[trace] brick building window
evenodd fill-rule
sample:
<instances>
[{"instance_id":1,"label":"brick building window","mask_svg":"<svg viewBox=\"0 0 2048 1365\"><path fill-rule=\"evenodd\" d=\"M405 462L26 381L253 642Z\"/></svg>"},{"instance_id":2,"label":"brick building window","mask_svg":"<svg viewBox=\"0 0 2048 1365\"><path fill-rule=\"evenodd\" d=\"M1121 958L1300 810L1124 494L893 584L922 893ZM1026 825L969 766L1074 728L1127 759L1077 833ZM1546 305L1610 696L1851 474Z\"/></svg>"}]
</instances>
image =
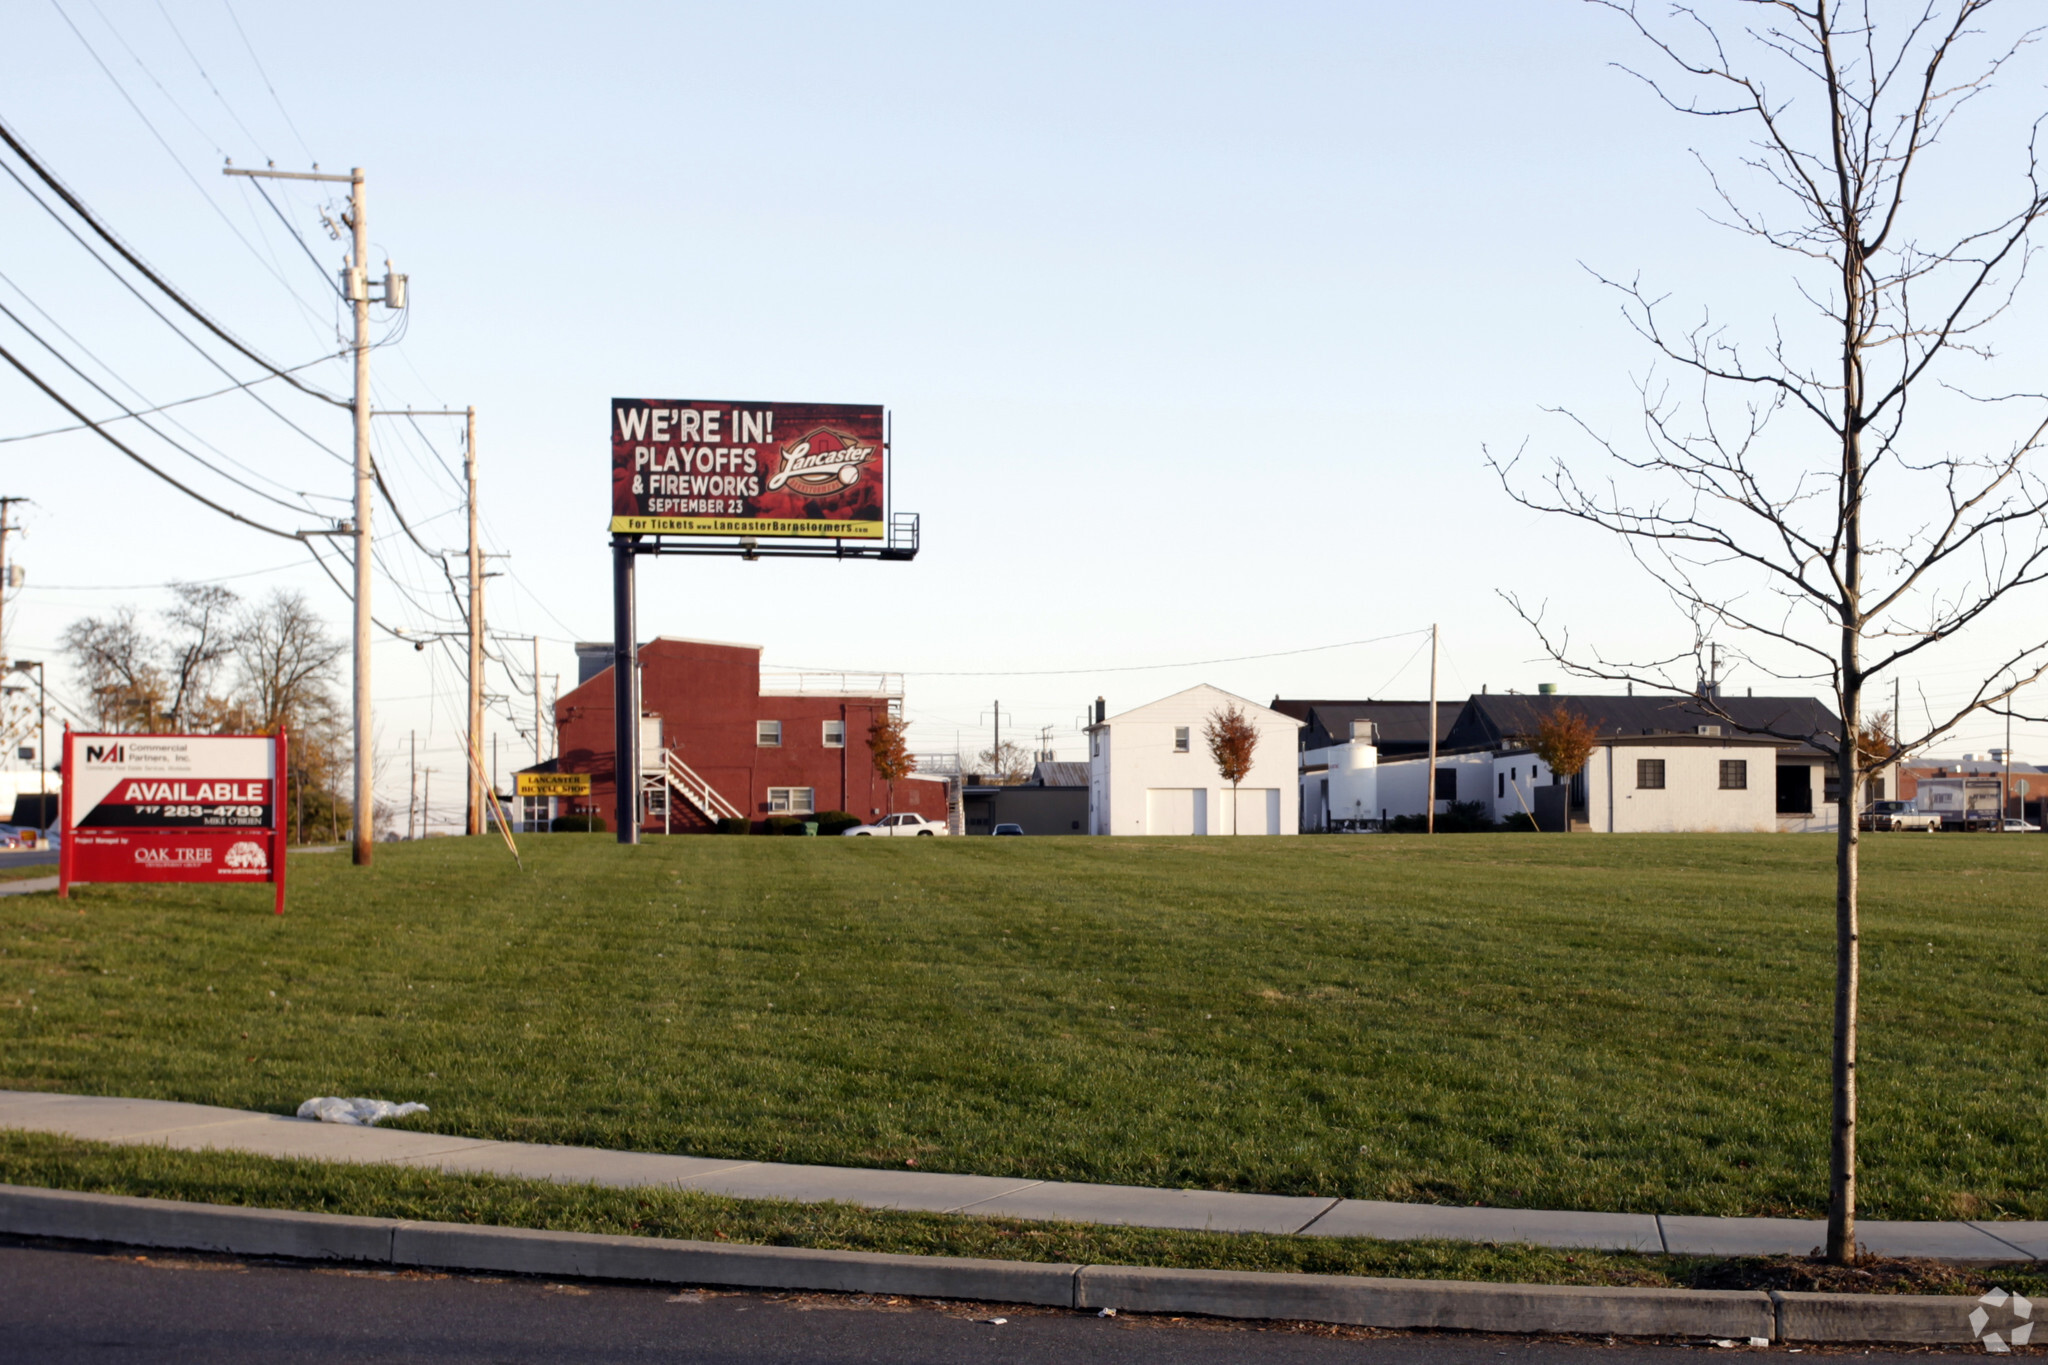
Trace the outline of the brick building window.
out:
<instances>
[{"instance_id":1,"label":"brick building window","mask_svg":"<svg viewBox=\"0 0 2048 1365\"><path fill-rule=\"evenodd\" d=\"M846 741L845 721L841 720L825 720L823 724L823 745L828 748L844 748Z\"/></svg>"},{"instance_id":2,"label":"brick building window","mask_svg":"<svg viewBox=\"0 0 2048 1365\"><path fill-rule=\"evenodd\" d=\"M757 724L757 747L780 747L782 742L782 726L779 720L759 720Z\"/></svg>"},{"instance_id":3,"label":"brick building window","mask_svg":"<svg viewBox=\"0 0 2048 1365\"><path fill-rule=\"evenodd\" d=\"M1719 764L1719 785L1721 790L1747 790L1747 760L1722 760Z\"/></svg>"},{"instance_id":4,"label":"brick building window","mask_svg":"<svg viewBox=\"0 0 2048 1365\"><path fill-rule=\"evenodd\" d=\"M807 814L814 812L814 788L770 787L768 791L768 807L771 813Z\"/></svg>"},{"instance_id":5,"label":"brick building window","mask_svg":"<svg viewBox=\"0 0 2048 1365\"><path fill-rule=\"evenodd\" d=\"M1639 790L1660 790L1666 787L1665 761L1658 759L1638 759L1637 764L1637 781L1636 785Z\"/></svg>"}]
</instances>

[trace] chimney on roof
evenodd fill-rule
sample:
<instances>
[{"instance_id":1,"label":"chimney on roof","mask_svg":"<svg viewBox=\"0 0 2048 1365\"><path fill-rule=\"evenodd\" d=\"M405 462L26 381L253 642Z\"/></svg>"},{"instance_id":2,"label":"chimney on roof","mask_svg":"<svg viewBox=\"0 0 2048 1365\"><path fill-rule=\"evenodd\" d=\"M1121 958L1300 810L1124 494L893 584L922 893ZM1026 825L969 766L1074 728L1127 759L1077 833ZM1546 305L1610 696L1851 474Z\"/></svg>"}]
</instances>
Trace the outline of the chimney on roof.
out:
<instances>
[{"instance_id":1,"label":"chimney on roof","mask_svg":"<svg viewBox=\"0 0 2048 1365\"><path fill-rule=\"evenodd\" d=\"M1538 694L1547 696L1556 694L1556 684L1547 682L1538 684Z\"/></svg>"},{"instance_id":2,"label":"chimney on roof","mask_svg":"<svg viewBox=\"0 0 2048 1365\"><path fill-rule=\"evenodd\" d=\"M1094 712L1096 724L1102 724L1106 719L1106 708L1105 699L1099 694L1095 701Z\"/></svg>"}]
</instances>

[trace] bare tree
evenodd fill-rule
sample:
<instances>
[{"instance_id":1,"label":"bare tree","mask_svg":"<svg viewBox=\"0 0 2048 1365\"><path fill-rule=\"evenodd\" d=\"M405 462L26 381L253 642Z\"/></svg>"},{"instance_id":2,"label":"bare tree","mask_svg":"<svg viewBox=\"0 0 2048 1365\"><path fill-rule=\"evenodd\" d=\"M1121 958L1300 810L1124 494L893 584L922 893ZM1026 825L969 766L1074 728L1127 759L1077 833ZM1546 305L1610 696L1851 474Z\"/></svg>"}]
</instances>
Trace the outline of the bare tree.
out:
<instances>
[{"instance_id":1,"label":"bare tree","mask_svg":"<svg viewBox=\"0 0 2048 1365\"><path fill-rule=\"evenodd\" d=\"M1697 9L1675 4L1661 24L1643 18L1633 0L1589 0L1621 15L1647 45L1653 71L1633 72L1670 110L1745 131L1750 141L1731 167L1707 166L1719 223L1778 253L1789 268L1791 315L1775 317L1759 342L1745 344L1709 313L1675 325L1668 301L1634 281L1609 280L1629 321L1680 385L1652 373L1638 382L1644 418L1641 442L1621 443L1565 411L1608 461L1600 477L1581 477L1559 460L1532 485L1515 477L1516 460L1489 459L1519 502L1616 533L1689 619L1693 646L1663 659L1621 660L1544 625L1542 611L1510 597L1556 661L1582 675L1678 693L1733 728L1817 744L1838 770L1835 994L1827 1257L1840 1264L1855 1257L1859 940L1857 808L1865 772L1924 746L1979 710L2010 710L2014 694L2048 672L2048 643L2038 616L2011 618L1994 667L1913 736L1892 716L1887 753L1862 746L1864 694L1877 676L1939 648L2048 577L2047 491L2038 469L2048 395L1978 391L1948 377L1963 365L1993 360L1987 329L2007 311L2024 276L2044 199L2033 123L2007 193L1973 225L1955 226L1971 195L1923 182L1937 146L1962 134L1960 115L2031 42L2033 32L1995 41L1984 30L1994 0L1927 0L1880 20L1870 0L1721 0L1734 21L1718 27ZM1699 658L1709 638L1732 637L1736 657L1763 674L1832 689L1839 721L1829 734L1790 733L1729 715ZM2022 413L2008 433L1966 453L1963 412L1982 420Z\"/></svg>"},{"instance_id":2,"label":"bare tree","mask_svg":"<svg viewBox=\"0 0 2048 1365\"><path fill-rule=\"evenodd\" d=\"M239 599L235 593L217 585L175 582L170 585L175 601L163 616L174 632L166 650L168 696L164 719L170 730L195 730L220 727L206 725L208 702L215 700L212 689L222 665L234 651L237 629L236 610Z\"/></svg>"},{"instance_id":3,"label":"bare tree","mask_svg":"<svg viewBox=\"0 0 2048 1365\"><path fill-rule=\"evenodd\" d=\"M1232 784L1232 835L1238 833L1238 786L1250 772L1259 737L1256 728L1241 707L1232 702L1212 713L1204 723L1204 736L1220 775Z\"/></svg>"},{"instance_id":4,"label":"bare tree","mask_svg":"<svg viewBox=\"0 0 2048 1365\"><path fill-rule=\"evenodd\" d=\"M980 751L974 759L977 771L993 775L1000 784L1020 784L1028 779L1032 770L1031 754L1015 741L1004 740L998 748Z\"/></svg>"},{"instance_id":5,"label":"bare tree","mask_svg":"<svg viewBox=\"0 0 2048 1365\"><path fill-rule=\"evenodd\" d=\"M283 725L297 731L329 717L335 709L333 689L337 663L346 647L328 634L324 622L314 614L301 593L279 589L244 614L232 642L238 688L257 727L270 732Z\"/></svg>"},{"instance_id":6,"label":"bare tree","mask_svg":"<svg viewBox=\"0 0 2048 1365\"><path fill-rule=\"evenodd\" d=\"M65 629L60 644L83 682L94 724L107 731L146 732L162 729L167 688L162 670L157 664L158 644L137 622L133 608L121 607L108 617L83 616Z\"/></svg>"}]
</instances>

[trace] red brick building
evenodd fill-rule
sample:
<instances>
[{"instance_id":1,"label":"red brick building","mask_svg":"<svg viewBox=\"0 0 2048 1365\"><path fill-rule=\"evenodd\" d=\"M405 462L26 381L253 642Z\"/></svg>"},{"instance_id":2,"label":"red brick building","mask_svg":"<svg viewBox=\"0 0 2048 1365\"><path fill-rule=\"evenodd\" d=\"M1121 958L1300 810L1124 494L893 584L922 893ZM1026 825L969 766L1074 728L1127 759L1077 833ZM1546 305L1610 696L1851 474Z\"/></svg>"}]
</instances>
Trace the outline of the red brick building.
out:
<instances>
[{"instance_id":1,"label":"red brick building","mask_svg":"<svg viewBox=\"0 0 2048 1365\"><path fill-rule=\"evenodd\" d=\"M901 706L901 682L894 675L793 673L762 675L760 646L659 637L641 647L643 831L705 832L721 817L744 816L757 826L772 815L800 816L842 809L869 821L891 812L917 813L943 823L948 812L945 782L915 777L889 785L875 775L867 739L874 717ZM611 645L578 647L586 664L580 684L557 701L558 772L590 774L591 795L558 801L557 812L597 814L609 829L615 811L616 771L612 667L593 665L611 655Z\"/></svg>"}]
</instances>

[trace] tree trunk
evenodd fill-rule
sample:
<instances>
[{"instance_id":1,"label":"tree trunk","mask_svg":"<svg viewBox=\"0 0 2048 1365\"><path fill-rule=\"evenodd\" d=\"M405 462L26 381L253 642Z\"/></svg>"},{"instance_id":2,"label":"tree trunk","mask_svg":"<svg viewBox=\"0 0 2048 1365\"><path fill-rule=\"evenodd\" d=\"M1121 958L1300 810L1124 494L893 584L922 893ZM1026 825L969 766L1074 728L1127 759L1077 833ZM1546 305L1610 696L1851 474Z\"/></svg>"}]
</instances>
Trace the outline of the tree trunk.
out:
<instances>
[{"instance_id":1,"label":"tree trunk","mask_svg":"<svg viewBox=\"0 0 2048 1365\"><path fill-rule=\"evenodd\" d=\"M1843 747L1838 767L1837 823L1836 968L1832 1069L1833 1102L1831 1132L1827 1256L1832 1263L1849 1264L1856 1257L1856 1197L1857 1039L1860 975L1859 936L1859 836L1855 806L1861 766L1855 739L1861 706L1857 688L1844 688ZM1845 653L1855 654L1853 638L1845 644Z\"/></svg>"},{"instance_id":2,"label":"tree trunk","mask_svg":"<svg viewBox=\"0 0 2048 1365\"><path fill-rule=\"evenodd\" d=\"M1862 470L1861 465L1863 308L1864 276L1860 224L1851 211L1845 224L1843 320L1840 512L1842 520L1841 637L1839 680L1841 706L1837 802L1836 975L1831 1076L1832 1092L1827 1259L1842 1266L1856 1259L1856 1164L1858 995L1860 983L1858 882L1859 854L1856 801L1862 767L1860 747L1862 675L1860 649L1863 620L1860 603ZM1835 119L1837 166L1845 164L1840 113ZM1844 185L1845 212L1853 201Z\"/></svg>"}]
</instances>

